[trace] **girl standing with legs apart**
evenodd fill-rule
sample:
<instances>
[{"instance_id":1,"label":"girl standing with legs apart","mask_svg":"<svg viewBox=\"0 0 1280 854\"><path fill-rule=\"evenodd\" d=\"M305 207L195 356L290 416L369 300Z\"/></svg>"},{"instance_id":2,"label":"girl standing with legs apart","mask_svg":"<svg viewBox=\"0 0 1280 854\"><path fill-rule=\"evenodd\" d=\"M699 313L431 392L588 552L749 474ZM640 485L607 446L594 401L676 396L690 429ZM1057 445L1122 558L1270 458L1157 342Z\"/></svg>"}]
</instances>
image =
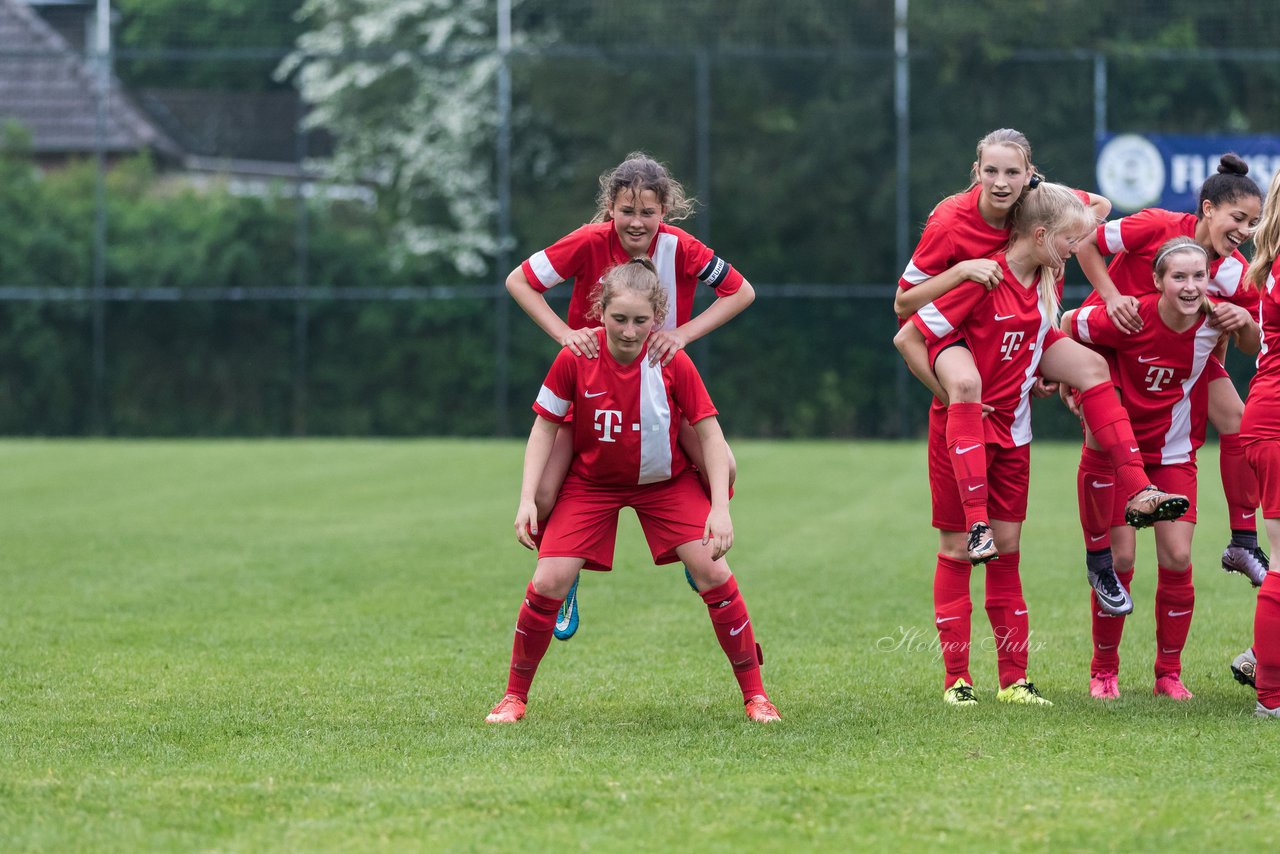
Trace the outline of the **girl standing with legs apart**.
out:
<instances>
[{"instance_id":1,"label":"girl standing with legs apart","mask_svg":"<svg viewBox=\"0 0 1280 854\"><path fill-rule=\"evenodd\" d=\"M665 365L650 362L651 332L662 325L667 312L667 295L649 259L636 259L607 271L593 301L605 327L595 332L596 359L566 348L557 356L533 407L537 415L526 450L520 500L515 525L517 539L531 550L540 534L539 559L518 615L506 694L485 720L508 724L524 717L530 684L551 640L556 615L581 569L611 570L619 510L630 505L637 513L656 564L683 561L709 612L712 625L742 691L747 717L761 723L781 720L763 688L760 669L762 658L745 604L724 557L734 541L729 509L729 456L712 403L692 362L680 351ZM571 427L572 455L554 512L540 524L535 494L570 406L577 412ZM711 499L682 451L677 435L683 418L699 435Z\"/></svg>"},{"instance_id":2,"label":"girl standing with legs apart","mask_svg":"<svg viewBox=\"0 0 1280 854\"><path fill-rule=\"evenodd\" d=\"M1279 171L1270 182L1264 214L1255 238L1255 255L1248 271L1248 282L1262 289L1261 317L1262 345L1255 375L1250 385L1241 430L1247 460L1258 478L1262 513L1274 556L1280 537L1280 283L1280 175ZM1255 616L1253 649L1238 657L1233 668L1239 676L1254 677L1257 694L1256 714L1260 717L1280 718L1280 557L1273 558L1258 595Z\"/></svg>"},{"instance_id":3,"label":"girl standing with legs apart","mask_svg":"<svg viewBox=\"0 0 1280 854\"><path fill-rule=\"evenodd\" d=\"M995 636L1001 701L1034 705L1051 705L1027 678L1029 623L1019 575L1021 525L1026 515L1029 478L1030 394L1038 376L1082 390L1078 402L1089 424L1111 454L1127 500L1126 515L1131 525L1142 526L1181 515L1190 506L1186 497L1157 490L1143 469L1129 419L1119 404L1103 358L1063 335L1056 326L1064 262L1094 225L1094 218L1071 189L1046 182L1026 194L1019 209L1008 248L994 257L1001 270L1001 284L989 291L979 282L967 282L921 308L894 340L912 372L936 394L943 392L930 367L955 332L963 334L981 376L984 403L992 410L983 421L981 442L987 455L993 530L1001 558L986 565L986 608ZM956 487L957 476L942 436L930 431L929 462L934 524L941 536L934 588L935 617L945 666L944 701L961 707L976 704L969 664L971 602L965 514Z\"/></svg>"},{"instance_id":4,"label":"girl standing with legs apart","mask_svg":"<svg viewBox=\"0 0 1280 854\"><path fill-rule=\"evenodd\" d=\"M592 291L608 268L635 258L651 258L667 297L670 312L654 330L647 357L653 365L670 363L677 352L732 319L754 300L754 290L738 271L689 234L667 223L690 216L694 204L662 165L638 151L601 177L596 218L527 259L507 277L506 286L513 298L551 338L577 355L593 360L600 354L596 322L588 317ZM571 413L563 422L536 494L539 521L548 518L572 458ZM564 641L573 635L579 624L576 578L557 621L555 636ZM561 320L546 302L545 291L569 279L575 280L566 321ZM697 432L686 421L680 425L680 445L695 466L702 468L702 450ZM718 298L695 318L692 312L697 285L711 286ZM730 485L735 479L735 463L730 451Z\"/></svg>"},{"instance_id":5,"label":"girl standing with legs apart","mask_svg":"<svg viewBox=\"0 0 1280 854\"><path fill-rule=\"evenodd\" d=\"M1139 334L1144 322L1138 311L1139 298L1153 293L1152 262L1160 247L1173 237L1190 237L1205 251L1208 259L1208 294L1215 308L1209 324L1224 334L1239 333L1257 316L1258 290L1243 279L1247 262L1238 248L1253 235L1261 210L1261 190L1247 175L1249 166L1234 154L1222 155L1218 170L1202 184L1196 214L1152 208L1103 224L1081 249L1077 260L1095 289L1083 305L1103 307L1118 329L1127 334ZM1223 570L1244 575L1256 586L1261 584L1269 558L1258 545L1256 522L1258 483L1245 458L1240 431L1243 403L1222 363L1226 348L1220 347L1207 361L1204 379L1208 397L1208 417L1219 435L1221 478L1230 521L1231 539L1220 560ZM1087 574L1101 609L1112 615L1124 615L1133 609L1127 588L1114 571L1108 530L1113 502L1110 462L1086 433L1078 477L1078 489L1085 540ZM1109 267L1102 255L1115 255Z\"/></svg>"},{"instance_id":6,"label":"girl standing with legs apart","mask_svg":"<svg viewBox=\"0 0 1280 854\"><path fill-rule=\"evenodd\" d=\"M1013 216L1022 197L1042 180L1032 164L1030 144L1021 132L1008 128L993 131L979 141L969 189L942 200L930 215L911 260L900 280L894 310L904 322L923 306L965 282L976 282L991 290L1002 280L1001 266L990 257L1004 249L1009 240ZM956 333L940 350L932 366L942 393L930 406L930 432L944 436L966 520L968 561L976 565L993 559L998 555L988 519L987 464L983 442L982 380L964 338ZM1110 211L1110 201L1078 190L1074 191L1100 220Z\"/></svg>"},{"instance_id":7,"label":"girl standing with legs apart","mask_svg":"<svg viewBox=\"0 0 1280 854\"><path fill-rule=\"evenodd\" d=\"M1155 597L1156 652L1154 694L1183 701L1193 697L1181 680L1181 653L1188 635L1195 599L1191 570L1191 549L1196 517L1194 501L1197 489L1196 449L1204 443L1208 398L1206 367L1223 335L1209 322L1214 308L1207 296L1209 259L1205 249L1189 237L1177 237L1163 244L1153 258L1155 292L1137 300L1141 330L1126 335L1099 304L1066 313L1062 328L1076 339L1095 346L1111 357L1125 410L1129 413L1148 473L1162 490L1188 494L1193 505L1180 519L1155 524L1158 576ZM1090 692L1093 697L1106 700L1118 698L1119 647L1126 617L1101 610L1090 595L1094 651L1091 666ZM1136 538L1118 513L1111 521L1111 549L1118 578L1128 590L1133 574ZM1251 321L1236 333L1237 344L1245 353L1258 351L1258 327Z\"/></svg>"}]
</instances>

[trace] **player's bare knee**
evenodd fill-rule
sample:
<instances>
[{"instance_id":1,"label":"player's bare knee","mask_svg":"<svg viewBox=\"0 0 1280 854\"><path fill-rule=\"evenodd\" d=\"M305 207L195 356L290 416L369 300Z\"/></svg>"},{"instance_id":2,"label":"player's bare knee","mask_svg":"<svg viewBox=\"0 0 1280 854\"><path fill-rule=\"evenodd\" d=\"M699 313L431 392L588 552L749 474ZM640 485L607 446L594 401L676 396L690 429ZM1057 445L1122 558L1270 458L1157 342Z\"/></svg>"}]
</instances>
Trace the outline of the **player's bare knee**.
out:
<instances>
[{"instance_id":1,"label":"player's bare knee","mask_svg":"<svg viewBox=\"0 0 1280 854\"><path fill-rule=\"evenodd\" d=\"M944 379L940 377L940 381L948 395L950 403L973 403L980 402L982 385L979 376L975 373L950 376Z\"/></svg>"}]
</instances>

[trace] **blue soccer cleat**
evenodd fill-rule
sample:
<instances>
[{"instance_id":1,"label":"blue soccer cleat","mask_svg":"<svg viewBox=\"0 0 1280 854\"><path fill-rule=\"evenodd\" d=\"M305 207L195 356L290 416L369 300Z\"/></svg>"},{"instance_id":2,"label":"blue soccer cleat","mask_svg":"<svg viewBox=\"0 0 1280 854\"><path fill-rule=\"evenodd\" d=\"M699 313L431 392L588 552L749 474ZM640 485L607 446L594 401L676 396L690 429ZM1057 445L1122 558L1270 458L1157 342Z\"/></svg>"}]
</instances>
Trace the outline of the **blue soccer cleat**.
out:
<instances>
[{"instance_id":1,"label":"blue soccer cleat","mask_svg":"<svg viewBox=\"0 0 1280 854\"><path fill-rule=\"evenodd\" d=\"M580 577L579 573L564 600L557 615L557 619L553 629L553 634L556 639L563 641L569 640L576 632L579 626L579 614L577 594L578 584Z\"/></svg>"}]
</instances>

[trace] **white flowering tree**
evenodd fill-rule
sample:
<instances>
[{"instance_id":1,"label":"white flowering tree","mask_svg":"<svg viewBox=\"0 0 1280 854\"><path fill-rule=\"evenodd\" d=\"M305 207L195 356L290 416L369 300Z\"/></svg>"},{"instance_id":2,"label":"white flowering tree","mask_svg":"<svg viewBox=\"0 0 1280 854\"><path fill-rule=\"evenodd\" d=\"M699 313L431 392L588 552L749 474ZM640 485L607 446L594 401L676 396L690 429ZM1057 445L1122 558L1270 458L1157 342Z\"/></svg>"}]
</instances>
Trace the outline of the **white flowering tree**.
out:
<instances>
[{"instance_id":1,"label":"white flowering tree","mask_svg":"<svg viewBox=\"0 0 1280 854\"><path fill-rule=\"evenodd\" d=\"M496 250L494 172L497 107L496 13L494 0L307 0L297 14L309 28L276 73L281 77L293 76L304 100L312 106L307 123L330 133L337 141L333 166L340 175L374 180L381 189L380 201L393 217L396 242L403 251L444 263L464 275L482 274Z\"/></svg>"}]
</instances>

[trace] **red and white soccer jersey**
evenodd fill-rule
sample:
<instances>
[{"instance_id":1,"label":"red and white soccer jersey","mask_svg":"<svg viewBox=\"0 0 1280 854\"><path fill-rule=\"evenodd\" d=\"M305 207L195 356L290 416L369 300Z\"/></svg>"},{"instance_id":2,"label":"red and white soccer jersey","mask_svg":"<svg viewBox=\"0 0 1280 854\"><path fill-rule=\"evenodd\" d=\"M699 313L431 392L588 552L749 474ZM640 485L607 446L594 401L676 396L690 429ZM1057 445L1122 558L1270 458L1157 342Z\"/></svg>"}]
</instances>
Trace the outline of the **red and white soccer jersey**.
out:
<instances>
[{"instance_id":1,"label":"red and white soccer jersey","mask_svg":"<svg viewBox=\"0 0 1280 854\"><path fill-rule=\"evenodd\" d=\"M667 365L650 366L646 346L630 365L619 364L608 351L604 329L598 331L600 358L590 359L563 348L554 361L533 407L537 414L559 424L564 421L572 404L574 454L570 472L596 484L626 486L655 483L679 475L689 464L677 441L681 417L693 424L717 412L694 365L683 350Z\"/></svg>"},{"instance_id":2,"label":"red and white soccer jersey","mask_svg":"<svg viewBox=\"0 0 1280 854\"><path fill-rule=\"evenodd\" d=\"M982 186L976 186L965 192L953 195L940 202L930 214L910 261L900 278L898 285L904 291L945 271L962 261L989 257L1004 250L1009 241L1011 230L1009 226L997 228L988 224L979 211L978 202ZM1089 201L1088 192L1073 190L1087 207Z\"/></svg>"},{"instance_id":3,"label":"red and white soccer jersey","mask_svg":"<svg viewBox=\"0 0 1280 854\"><path fill-rule=\"evenodd\" d=\"M543 292L572 277L575 281L566 320L571 329L597 327L600 322L587 320L591 292L606 270L631 258L620 244L613 222L586 224L523 262L522 269L527 280L537 291ZM669 312L662 329L674 329L691 319L697 283L701 282L713 288L718 296L728 296L737 292L743 281L742 275L693 236L676 227L661 223L648 252L668 297Z\"/></svg>"},{"instance_id":4,"label":"red and white soccer jersey","mask_svg":"<svg viewBox=\"0 0 1280 854\"><path fill-rule=\"evenodd\" d=\"M1161 245L1177 236L1194 237L1197 219L1194 214L1173 212L1156 208L1149 208L1128 216L1101 224L1097 230L1096 245L1103 255L1116 255L1107 269L1120 294L1137 297L1155 292L1153 276L1153 261ZM1237 249L1230 257L1215 259L1209 264L1209 297L1242 306L1252 314L1257 314L1258 292L1244 283L1243 277L1248 262ZM1102 304L1101 298L1095 291L1085 300L1084 305Z\"/></svg>"},{"instance_id":5,"label":"red and white soccer jersey","mask_svg":"<svg viewBox=\"0 0 1280 854\"><path fill-rule=\"evenodd\" d=\"M1257 369L1249 387L1240 433L1241 439L1247 443L1263 440L1280 440L1280 287L1276 286L1280 274L1280 259L1273 265L1267 278L1261 300L1259 319L1262 333L1262 344L1257 360Z\"/></svg>"},{"instance_id":6,"label":"red and white soccer jersey","mask_svg":"<svg viewBox=\"0 0 1280 854\"><path fill-rule=\"evenodd\" d=\"M1158 313L1158 292L1140 297L1138 311L1143 323L1141 331L1127 335L1118 329L1101 306L1084 306L1076 312L1070 334L1082 342L1114 350L1117 383L1145 464L1170 465L1194 461L1196 451L1205 441L1209 379L1204 372L1221 334L1209 326L1204 315L1186 332L1176 332L1167 326Z\"/></svg>"},{"instance_id":7,"label":"red and white soccer jersey","mask_svg":"<svg viewBox=\"0 0 1280 854\"><path fill-rule=\"evenodd\" d=\"M999 253L993 259L1000 264L1005 279L990 292L980 283L965 282L920 309L912 319L932 348L958 329L967 342L981 377L983 403L995 408L983 421L987 442L1006 447L1019 447L1031 441L1030 394L1043 350L1064 336L1054 326L1035 286L1025 287L1009 269L1004 253Z\"/></svg>"}]
</instances>

